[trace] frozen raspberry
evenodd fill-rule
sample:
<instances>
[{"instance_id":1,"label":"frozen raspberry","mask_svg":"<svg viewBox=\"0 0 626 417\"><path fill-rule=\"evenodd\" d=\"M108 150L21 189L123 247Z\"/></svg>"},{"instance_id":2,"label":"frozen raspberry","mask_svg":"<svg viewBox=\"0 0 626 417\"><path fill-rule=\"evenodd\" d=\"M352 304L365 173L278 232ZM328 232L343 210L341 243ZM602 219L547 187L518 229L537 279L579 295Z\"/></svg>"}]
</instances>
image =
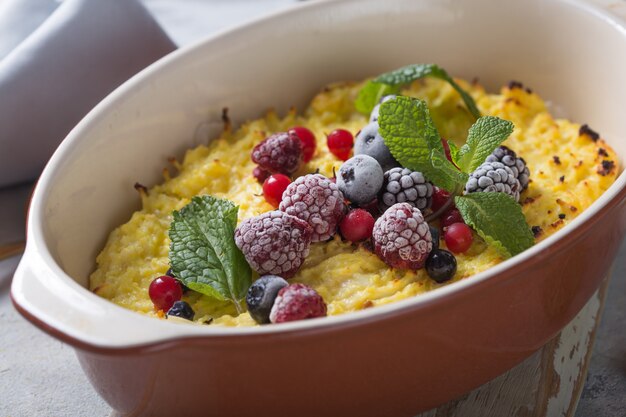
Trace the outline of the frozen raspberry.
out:
<instances>
[{"instance_id":1,"label":"frozen raspberry","mask_svg":"<svg viewBox=\"0 0 626 417\"><path fill-rule=\"evenodd\" d=\"M500 162L484 162L471 174L466 184L465 189L466 193L481 192L501 192L510 195L518 202L522 186L520 182L515 176L514 172L507 166Z\"/></svg>"},{"instance_id":2,"label":"frozen raspberry","mask_svg":"<svg viewBox=\"0 0 626 417\"><path fill-rule=\"evenodd\" d=\"M278 293L270 313L270 321L273 323L279 323L292 321L326 316L327 312L327 308L323 299L313 288L301 283L295 283L281 289Z\"/></svg>"},{"instance_id":3,"label":"frozen raspberry","mask_svg":"<svg viewBox=\"0 0 626 417\"><path fill-rule=\"evenodd\" d=\"M415 270L423 267L426 260L433 247L432 239L429 227L424 219L420 210L407 203L397 203L389 208L375 223L373 231L373 239L377 255L390 266L400 269L411 269Z\"/></svg>"},{"instance_id":4,"label":"frozen raspberry","mask_svg":"<svg viewBox=\"0 0 626 417\"><path fill-rule=\"evenodd\" d=\"M261 185L271 174L272 173L264 169L259 166L258 166L253 169L252 175Z\"/></svg>"},{"instance_id":5,"label":"frozen raspberry","mask_svg":"<svg viewBox=\"0 0 626 417\"><path fill-rule=\"evenodd\" d=\"M500 162L507 166L512 170L514 175L519 181L522 187L521 191L528 189L530 172L523 158L518 157L514 151L505 146L499 146L486 158L485 162Z\"/></svg>"},{"instance_id":6,"label":"frozen raspberry","mask_svg":"<svg viewBox=\"0 0 626 417\"><path fill-rule=\"evenodd\" d=\"M303 148L302 141L294 132L289 133L277 133L268 137L255 147L252 152L252 160L262 168L273 173L281 173L290 175L298 169L303 160Z\"/></svg>"},{"instance_id":7,"label":"frozen raspberry","mask_svg":"<svg viewBox=\"0 0 626 417\"><path fill-rule=\"evenodd\" d=\"M311 241L312 229L306 222L294 216L289 215L281 211L271 211L243 221L235 231L235 243L243 253L250 266L261 275L269 274L281 276L285 278L292 277L299 269L308 253Z\"/></svg>"},{"instance_id":8,"label":"frozen raspberry","mask_svg":"<svg viewBox=\"0 0 626 417\"><path fill-rule=\"evenodd\" d=\"M279 207L281 211L299 218L308 223L313 229L311 241L316 242L327 240L335 234L339 223L343 217L345 212L344 198L337 186L326 177L319 174L309 174L298 178L286 188Z\"/></svg>"}]
</instances>

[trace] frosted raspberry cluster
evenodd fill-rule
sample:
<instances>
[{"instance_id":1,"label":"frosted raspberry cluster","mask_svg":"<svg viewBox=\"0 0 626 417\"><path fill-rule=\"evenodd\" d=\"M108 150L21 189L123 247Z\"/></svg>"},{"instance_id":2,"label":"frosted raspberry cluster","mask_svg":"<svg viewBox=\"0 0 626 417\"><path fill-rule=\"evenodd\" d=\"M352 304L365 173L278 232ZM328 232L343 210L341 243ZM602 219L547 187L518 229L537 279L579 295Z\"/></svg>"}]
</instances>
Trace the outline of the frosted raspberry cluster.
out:
<instances>
[{"instance_id":1,"label":"frosted raspberry cluster","mask_svg":"<svg viewBox=\"0 0 626 417\"><path fill-rule=\"evenodd\" d=\"M260 274L269 274L278 275L287 278L292 277L300 267L308 254L311 241L312 229L305 221L280 211L271 211L243 221L235 231L235 242L252 268Z\"/></svg>"},{"instance_id":2,"label":"frosted raspberry cluster","mask_svg":"<svg viewBox=\"0 0 626 417\"><path fill-rule=\"evenodd\" d=\"M429 227L424 219L420 210L407 203L397 203L389 208L375 223L373 231L373 239L376 253L389 265L395 268L408 269L419 269L423 267L427 257L433 248L432 238Z\"/></svg>"},{"instance_id":3,"label":"frosted raspberry cluster","mask_svg":"<svg viewBox=\"0 0 626 417\"><path fill-rule=\"evenodd\" d=\"M316 242L328 240L335 234L339 223L344 216L345 208L344 199L336 184L331 181L326 177L319 174L310 174L298 178L288 186L284 193L279 207L281 211L299 218L307 222L313 229L311 242Z\"/></svg>"}]
</instances>

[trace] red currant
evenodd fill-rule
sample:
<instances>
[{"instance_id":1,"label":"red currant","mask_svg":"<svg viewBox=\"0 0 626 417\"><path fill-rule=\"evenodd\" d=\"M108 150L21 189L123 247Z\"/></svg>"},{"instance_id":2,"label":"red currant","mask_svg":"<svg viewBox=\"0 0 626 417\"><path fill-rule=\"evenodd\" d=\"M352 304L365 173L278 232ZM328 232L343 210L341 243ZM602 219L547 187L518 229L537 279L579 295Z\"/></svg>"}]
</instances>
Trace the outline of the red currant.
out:
<instances>
[{"instance_id":1,"label":"red currant","mask_svg":"<svg viewBox=\"0 0 626 417\"><path fill-rule=\"evenodd\" d=\"M344 161L346 161L350 156L354 142L353 135L349 131L342 129L336 129L327 135L327 144L330 151L332 153L338 158Z\"/></svg>"},{"instance_id":2,"label":"red currant","mask_svg":"<svg viewBox=\"0 0 626 417\"><path fill-rule=\"evenodd\" d=\"M344 238L352 242L359 242L367 239L371 237L375 221L372 215L367 211L363 209L354 209L345 216L340 224L341 233Z\"/></svg>"},{"instance_id":3,"label":"red currant","mask_svg":"<svg viewBox=\"0 0 626 417\"><path fill-rule=\"evenodd\" d=\"M264 169L259 166L258 166L256 167L255 167L252 174L257 181L262 184L271 174L270 172Z\"/></svg>"},{"instance_id":4,"label":"red currant","mask_svg":"<svg viewBox=\"0 0 626 417\"><path fill-rule=\"evenodd\" d=\"M375 218L379 217L381 214L379 206L378 201L379 200L375 199L373 201L364 205L359 206L368 212Z\"/></svg>"},{"instance_id":5,"label":"red currant","mask_svg":"<svg viewBox=\"0 0 626 417\"><path fill-rule=\"evenodd\" d=\"M303 161L306 163L312 159L316 149L316 139L314 134L308 129L304 127L300 126L295 126L287 132L293 134L299 137L302 143L303 147Z\"/></svg>"},{"instance_id":6,"label":"red currant","mask_svg":"<svg viewBox=\"0 0 626 417\"><path fill-rule=\"evenodd\" d=\"M162 310L167 312L175 302L181 300L183 291L180 283L175 278L165 275L157 278L152 281L149 287L149 295L154 305L157 310Z\"/></svg>"},{"instance_id":7,"label":"red currant","mask_svg":"<svg viewBox=\"0 0 626 417\"><path fill-rule=\"evenodd\" d=\"M472 231L469 226L464 223L455 223L445 228L444 238L446 245L450 251L457 254L466 252L471 246L473 239Z\"/></svg>"},{"instance_id":8,"label":"red currant","mask_svg":"<svg viewBox=\"0 0 626 417\"><path fill-rule=\"evenodd\" d=\"M435 186L432 198L431 209L434 213L435 212L445 205L447 201L451 198L451 194L445 190L442 189Z\"/></svg>"},{"instance_id":9,"label":"red currant","mask_svg":"<svg viewBox=\"0 0 626 417\"><path fill-rule=\"evenodd\" d=\"M266 179L263 184L263 192L265 200L271 205L276 208L279 206L283 194L285 190L292 181L286 176L282 174L273 174Z\"/></svg>"},{"instance_id":10,"label":"red currant","mask_svg":"<svg viewBox=\"0 0 626 417\"><path fill-rule=\"evenodd\" d=\"M454 207L443 214L441 218L440 222L442 229L450 226L455 223L465 223L463 219L459 210Z\"/></svg>"}]
</instances>

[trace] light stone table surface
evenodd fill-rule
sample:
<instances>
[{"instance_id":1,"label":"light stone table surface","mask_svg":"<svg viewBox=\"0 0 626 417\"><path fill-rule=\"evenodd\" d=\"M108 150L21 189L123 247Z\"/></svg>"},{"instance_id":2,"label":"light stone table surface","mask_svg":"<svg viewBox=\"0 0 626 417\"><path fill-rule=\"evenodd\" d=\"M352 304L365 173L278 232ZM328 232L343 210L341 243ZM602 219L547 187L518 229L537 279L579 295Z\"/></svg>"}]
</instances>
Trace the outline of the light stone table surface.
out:
<instances>
[{"instance_id":1,"label":"light stone table surface","mask_svg":"<svg viewBox=\"0 0 626 417\"><path fill-rule=\"evenodd\" d=\"M18 262L19 256L0 262L0 417L43 416L108 416L112 411L92 388L83 373L72 349L40 331L28 323L13 309L8 296L12 273ZM626 417L626 243L621 247L607 292L603 317L596 334L596 340L589 366L587 378L576 412L576 417ZM146 5L178 45L189 44L213 32L267 12L280 9L295 0L143 0ZM0 190L0 244L23 239L24 206L30 192L31 184ZM616 14L626 18L626 0L592 0ZM480 390L466 396L478 404L489 400L480 398ZM452 409L448 415L442 408L441 412L429 412L427 416L458 415ZM506 382L506 375L492 382L496 384ZM598 308L593 300L586 308Z\"/></svg>"}]
</instances>

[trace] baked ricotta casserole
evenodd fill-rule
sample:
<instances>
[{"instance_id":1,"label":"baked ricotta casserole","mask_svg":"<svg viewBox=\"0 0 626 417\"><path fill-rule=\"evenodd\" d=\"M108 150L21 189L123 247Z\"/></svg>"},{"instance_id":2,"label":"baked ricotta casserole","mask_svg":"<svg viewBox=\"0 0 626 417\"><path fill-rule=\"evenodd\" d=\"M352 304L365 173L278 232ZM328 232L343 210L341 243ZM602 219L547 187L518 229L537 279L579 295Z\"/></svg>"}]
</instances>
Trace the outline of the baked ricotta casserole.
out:
<instances>
[{"instance_id":1,"label":"baked ricotta casserole","mask_svg":"<svg viewBox=\"0 0 626 417\"><path fill-rule=\"evenodd\" d=\"M410 298L477 274L517 254L560 230L584 211L614 182L620 170L616 154L592 127L552 116L545 102L537 93L514 80L491 95L479 83L450 78L438 65L411 65L364 82L343 82L330 85L317 94L303 112L293 109L283 116L270 109L264 117L232 127L225 111L222 135L186 152L182 160L170 159L162 183L149 188L137 185L142 205L126 223L111 231L88 283L92 292L125 308L163 319L185 319L201 325L249 326L348 313Z\"/></svg>"}]
</instances>

